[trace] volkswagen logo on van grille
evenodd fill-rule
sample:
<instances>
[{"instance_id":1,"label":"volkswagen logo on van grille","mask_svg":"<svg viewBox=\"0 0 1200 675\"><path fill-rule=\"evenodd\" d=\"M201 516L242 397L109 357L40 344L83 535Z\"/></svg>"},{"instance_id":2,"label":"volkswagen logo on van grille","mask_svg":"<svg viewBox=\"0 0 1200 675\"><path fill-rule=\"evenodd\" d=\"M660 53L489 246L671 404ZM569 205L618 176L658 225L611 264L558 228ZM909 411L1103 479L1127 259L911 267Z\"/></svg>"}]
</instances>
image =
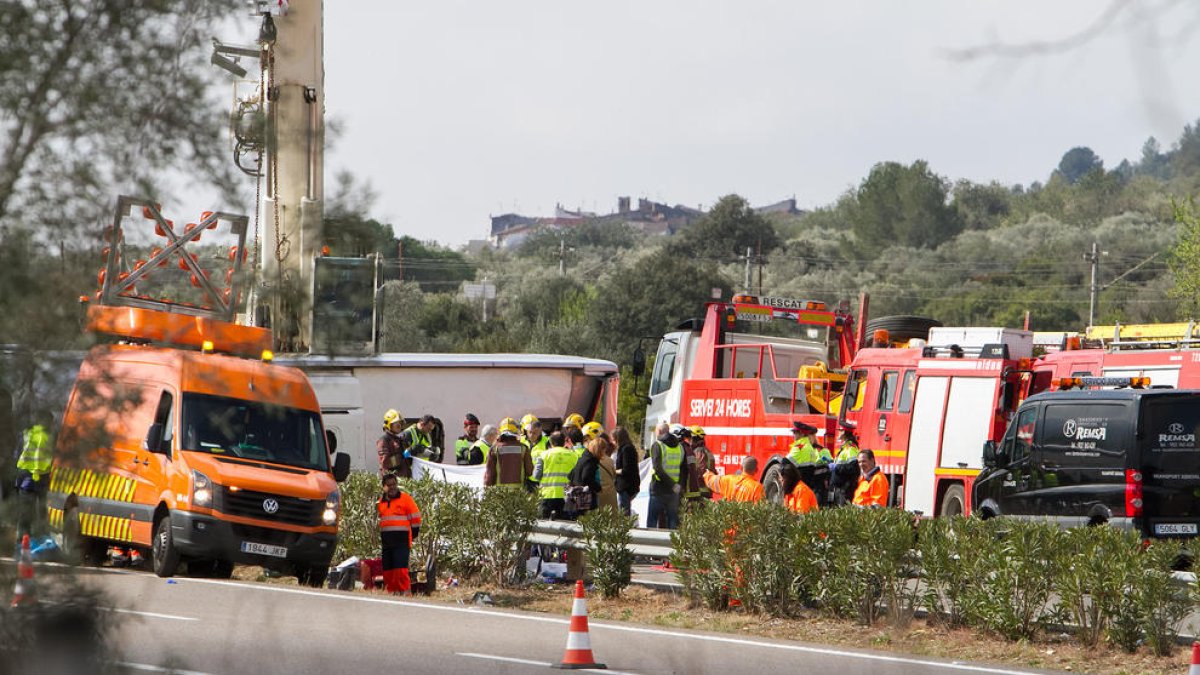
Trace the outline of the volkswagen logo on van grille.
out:
<instances>
[{"instance_id":1,"label":"volkswagen logo on van grille","mask_svg":"<svg viewBox=\"0 0 1200 675\"><path fill-rule=\"evenodd\" d=\"M1168 428L1169 433L1176 435L1183 433L1185 429L1184 425L1180 423L1171 423Z\"/></svg>"},{"instance_id":2,"label":"volkswagen logo on van grille","mask_svg":"<svg viewBox=\"0 0 1200 675\"><path fill-rule=\"evenodd\" d=\"M262 503L262 507L265 512L269 514L275 514L279 509L279 505L278 501L272 498L267 498Z\"/></svg>"}]
</instances>

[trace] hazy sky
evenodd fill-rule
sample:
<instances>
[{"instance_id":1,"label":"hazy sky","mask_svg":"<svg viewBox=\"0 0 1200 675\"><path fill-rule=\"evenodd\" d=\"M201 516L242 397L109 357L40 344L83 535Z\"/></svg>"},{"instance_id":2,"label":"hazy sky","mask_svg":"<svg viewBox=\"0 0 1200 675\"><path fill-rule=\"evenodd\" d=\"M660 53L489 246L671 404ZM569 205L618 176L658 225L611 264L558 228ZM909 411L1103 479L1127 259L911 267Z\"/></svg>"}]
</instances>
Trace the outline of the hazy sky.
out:
<instances>
[{"instance_id":1,"label":"hazy sky","mask_svg":"<svg viewBox=\"0 0 1200 675\"><path fill-rule=\"evenodd\" d=\"M380 195L373 214L403 234L453 245L487 236L490 214L552 215L555 205L610 213L621 195L706 207L725 194L737 192L757 205L795 196L802 208L829 204L880 161L925 159L943 177L1012 183L1045 180L1066 149L1090 145L1110 168L1126 157L1136 160L1148 135L1169 146L1185 124L1200 117L1200 87L1196 87L1200 39L1191 39L1200 11L1184 1L1143 2L1121 9L1106 29L1073 50L962 60L951 59L953 49L1069 38L1095 23L1110 6L1107 2L1026 0L690 1L607 0L594 3L554 1L359 0L324 3L327 115L345 129L327 159L327 173L345 169L370 181Z\"/></svg>"}]
</instances>

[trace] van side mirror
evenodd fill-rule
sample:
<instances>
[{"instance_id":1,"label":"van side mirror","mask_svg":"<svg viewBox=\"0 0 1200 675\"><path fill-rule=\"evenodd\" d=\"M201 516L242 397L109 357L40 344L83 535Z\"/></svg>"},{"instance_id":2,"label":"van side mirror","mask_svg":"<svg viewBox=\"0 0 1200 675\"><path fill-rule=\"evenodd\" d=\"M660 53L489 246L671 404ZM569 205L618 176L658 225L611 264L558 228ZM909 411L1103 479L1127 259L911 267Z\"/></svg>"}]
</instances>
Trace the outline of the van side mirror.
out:
<instances>
[{"instance_id":1,"label":"van side mirror","mask_svg":"<svg viewBox=\"0 0 1200 675\"><path fill-rule=\"evenodd\" d=\"M161 453L165 451L163 447L164 435L164 424L156 422L151 424L143 443L143 449L156 453Z\"/></svg>"},{"instance_id":2,"label":"van side mirror","mask_svg":"<svg viewBox=\"0 0 1200 675\"><path fill-rule=\"evenodd\" d=\"M996 442L993 440L988 440L984 442L983 449L983 462L985 467L992 468L997 467L997 458L998 454Z\"/></svg>"},{"instance_id":3,"label":"van side mirror","mask_svg":"<svg viewBox=\"0 0 1200 675\"><path fill-rule=\"evenodd\" d=\"M337 450L337 436L332 430L326 429L325 432L328 454L333 455Z\"/></svg>"},{"instance_id":4,"label":"van side mirror","mask_svg":"<svg viewBox=\"0 0 1200 675\"><path fill-rule=\"evenodd\" d=\"M348 477L350 473L350 466L351 462L349 454L344 453L337 453L334 457L334 462L332 474L336 482L340 483L345 481Z\"/></svg>"},{"instance_id":5,"label":"van side mirror","mask_svg":"<svg viewBox=\"0 0 1200 675\"><path fill-rule=\"evenodd\" d=\"M634 377L640 377L645 373L646 357L645 353L640 345L634 350L631 361L631 370Z\"/></svg>"}]
</instances>

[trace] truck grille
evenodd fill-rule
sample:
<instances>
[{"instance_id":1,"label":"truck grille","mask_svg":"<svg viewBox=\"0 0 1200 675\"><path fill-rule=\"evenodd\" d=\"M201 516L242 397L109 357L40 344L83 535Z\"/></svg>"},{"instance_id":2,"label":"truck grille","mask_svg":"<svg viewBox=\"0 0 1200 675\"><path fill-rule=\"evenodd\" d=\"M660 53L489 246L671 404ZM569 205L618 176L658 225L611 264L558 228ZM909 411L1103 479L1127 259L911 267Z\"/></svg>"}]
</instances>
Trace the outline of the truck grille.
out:
<instances>
[{"instance_id":1,"label":"truck grille","mask_svg":"<svg viewBox=\"0 0 1200 675\"><path fill-rule=\"evenodd\" d=\"M315 500L242 490L234 491L223 485L218 492L219 499L215 505L216 510L226 514L295 525L318 525L323 509L323 500ZM267 510L263 504L272 499L277 506L273 513Z\"/></svg>"}]
</instances>

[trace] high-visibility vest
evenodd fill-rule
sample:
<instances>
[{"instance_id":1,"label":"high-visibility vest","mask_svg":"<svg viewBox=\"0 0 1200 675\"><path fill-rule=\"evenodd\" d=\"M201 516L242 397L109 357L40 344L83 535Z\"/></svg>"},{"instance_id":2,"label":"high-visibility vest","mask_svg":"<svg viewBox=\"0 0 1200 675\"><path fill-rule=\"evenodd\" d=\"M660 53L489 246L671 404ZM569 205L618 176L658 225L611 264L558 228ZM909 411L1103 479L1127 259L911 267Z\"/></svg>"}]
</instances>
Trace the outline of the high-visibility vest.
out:
<instances>
[{"instance_id":1,"label":"high-visibility vest","mask_svg":"<svg viewBox=\"0 0 1200 675\"><path fill-rule=\"evenodd\" d=\"M712 490L727 500L737 502L757 502L762 499L764 490L762 484L750 476L739 473L732 475L718 475L711 472L705 472L704 477L706 485Z\"/></svg>"},{"instance_id":2,"label":"high-visibility vest","mask_svg":"<svg viewBox=\"0 0 1200 675\"><path fill-rule=\"evenodd\" d=\"M831 461L832 457L826 449L822 448L819 452L812 442L809 437L805 436L791 443L788 458L797 464L827 462Z\"/></svg>"},{"instance_id":3,"label":"high-visibility vest","mask_svg":"<svg viewBox=\"0 0 1200 675\"><path fill-rule=\"evenodd\" d=\"M541 499L562 499L565 495L565 489L569 483L569 475L578 461L573 451L559 446L548 450L541 456L542 470L539 492Z\"/></svg>"},{"instance_id":4,"label":"high-visibility vest","mask_svg":"<svg viewBox=\"0 0 1200 675\"><path fill-rule=\"evenodd\" d=\"M681 467L683 460L683 452L680 446L671 446L658 441L661 454L661 462L664 470L668 476L677 483L680 481ZM660 480L656 471L653 475L653 480Z\"/></svg>"},{"instance_id":5,"label":"high-visibility vest","mask_svg":"<svg viewBox=\"0 0 1200 675\"><path fill-rule=\"evenodd\" d=\"M697 479L702 477L702 474L698 473L698 462L692 452L686 452L686 463L688 471L683 487L683 498L687 499L701 496L699 482Z\"/></svg>"},{"instance_id":6,"label":"high-visibility vest","mask_svg":"<svg viewBox=\"0 0 1200 675\"><path fill-rule=\"evenodd\" d=\"M835 461L838 463L845 463L855 461L860 450L854 443L847 442L842 445L837 456Z\"/></svg>"},{"instance_id":7,"label":"high-visibility vest","mask_svg":"<svg viewBox=\"0 0 1200 675\"><path fill-rule=\"evenodd\" d=\"M537 442L532 444L524 437L520 440L524 446L530 449L532 459L535 461L550 449L548 444L549 440L548 436L543 433Z\"/></svg>"},{"instance_id":8,"label":"high-visibility vest","mask_svg":"<svg viewBox=\"0 0 1200 675\"><path fill-rule=\"evenodd\" d=\"M23 432L23 449L17 463L17 468L29 472L35 482L39 480L41 475L49 473L51 462L50 436L41 424L36 424Z\"/></svg>"},{"instance_id":9,"label":"high-visibility vest","mask_svg":"<svg viewBox=\"0 0 1200 675\"><path fill-rule=\"evenodd\" d=\"M467 451L475 445L479 439L472 441L465 436L461 436L456 440L455 451L456 460L461 463L465 463L467 458Z\"/></svg>"},{"instance_id":10,"label":"high-visibility vest","mask_svg":"<svg viewBox=\"0 0 1200 675\"><path fill-rule=\"evenodd\" d=\"M483 462L487 462L487 457L490 450L489 444L483 439L479 439L470 447L474 448L478 448L482 451Z\"/></svg>"},{"instance_id":11,"label":"high-visibility vest","mask_svg":"<svg viewBox=\"0 0 1200 675\"><path fill-rule=\"evenodd\" d=\"M433 446L430 437L419 430L415 424L407 428L404 433L408 437L410 455L416 457L422 457Z\"/></svg>"},{"instance_id":12,"label":"high-visibility vest","mask_svg":"<svg viewBox=\"0 0 1200 675\"><path fill-rule=\"evenodd\" d=\"M815 494L805 483L799 480L791 493L784 498L784 506L793 513L802 514L818 510L818 506Z\"/></svg>"},{"instance_id":13,"label":"high-visibility vest","mask_svg":"<svg viewBox=\"0 0 1200 675\"><path fill-rule=\"evenodd\" d=\"M869 476L861 476L853 497L852 504L859 506L874 506L887 507L889 483L885 474L877 467Z\"/></svg>"},{"instance_id":14,"label":"high-visibility vest","mask_svg":"<svg viewBox=\"0 0 1200 675\"><path fill-rule=\"evenodd\" d=\"M421 514L414 500L409 494L402 492L396 498L388 499L385 494L378 503L379 527L381 533L406 532L410 534L408 538L411 543L411 529L421 526Z\"/></svg>"}]
</instances>

